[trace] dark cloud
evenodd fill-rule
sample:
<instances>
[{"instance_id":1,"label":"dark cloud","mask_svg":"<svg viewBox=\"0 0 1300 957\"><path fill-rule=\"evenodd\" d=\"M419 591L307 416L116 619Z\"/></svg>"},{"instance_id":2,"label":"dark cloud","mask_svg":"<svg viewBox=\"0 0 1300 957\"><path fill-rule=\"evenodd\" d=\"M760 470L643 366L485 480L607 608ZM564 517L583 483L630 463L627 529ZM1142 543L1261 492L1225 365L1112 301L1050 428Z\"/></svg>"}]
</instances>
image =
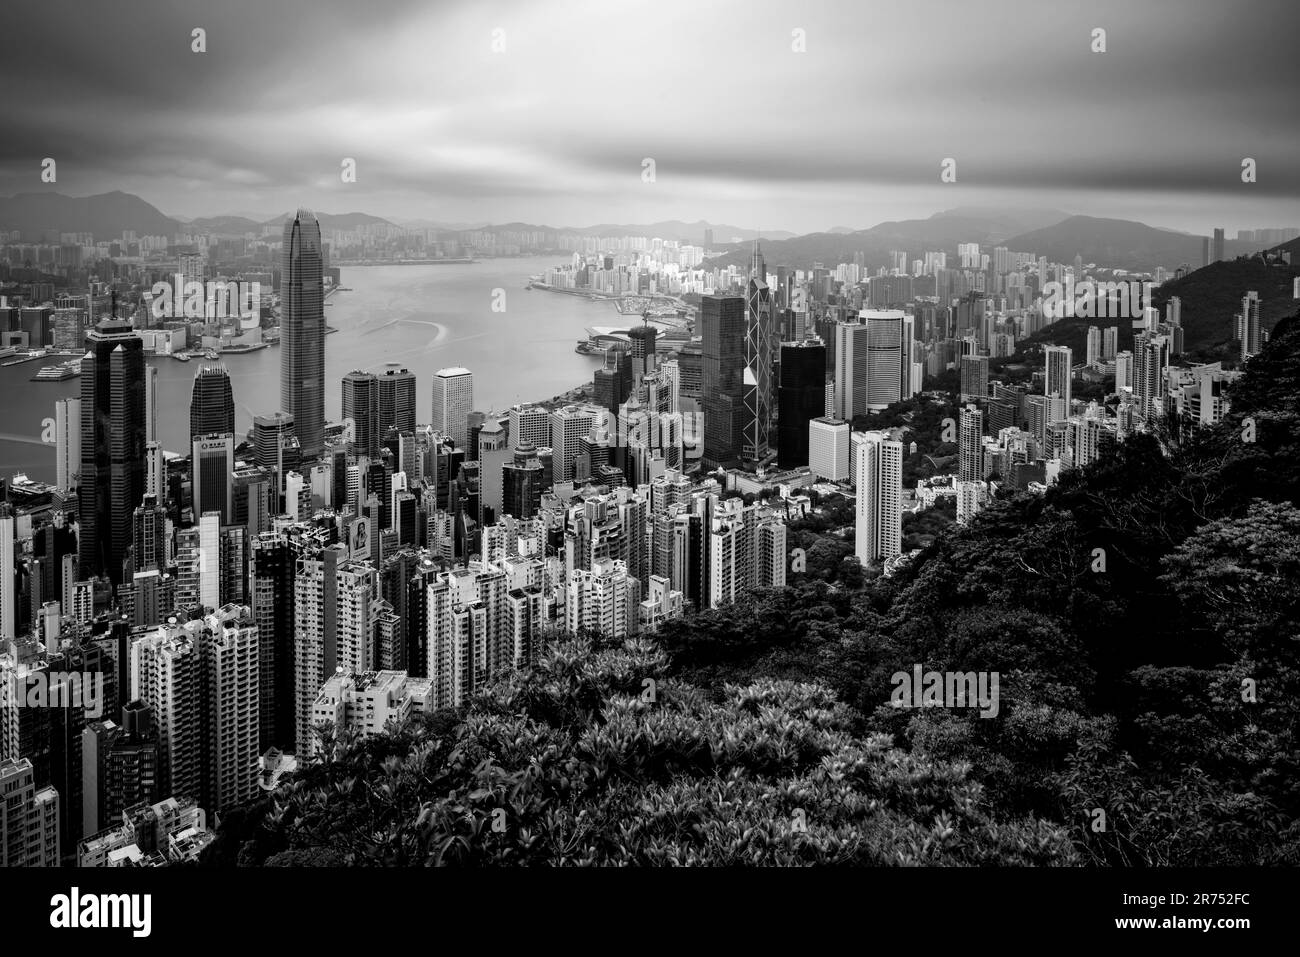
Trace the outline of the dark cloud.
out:
<instances>
[{"instance_id":1,"label":"dark cloud","mask_svg":"<svg viewBox=\"0 0 1300 957\"><path fill-rule=\"evenodd\" d=\"M127 4L8 0L0 83L5 122L0 142L0 194L50 188L79 195L118 188L139 193L164 211L187 216L308 204L441 219L589 221L705 217L773 228L810 229L920 215L941 207L1016 196L1107 214L1163 213L1170 224L1204 230L1211 221L1248 226L1300 223L1300 97L1300 61L1293 49L1300 9L1290 0L1226 4L1213 0L1107 0L1087 5L1006 0L804 4L771 0L447 3L322 0L140 0ZM938 189L939 162L957 159L959 196ZM344 155L358 159L358 182L344 187L336 173ZM43 156L60 160L57 188L38 181ZM1241 184L1240 161L1249 155L1259 162L1258 183ZM208 53L191 52L190 30L205 28ZM1107 53L1089 49L1095 27L1107 30ZM657 161L656 183L639 178L644 157ZM807 52L792 52L793 30L803 30ZM492 52L493 30L503 31L507 50Z\"/></svg>"}]
</instances>

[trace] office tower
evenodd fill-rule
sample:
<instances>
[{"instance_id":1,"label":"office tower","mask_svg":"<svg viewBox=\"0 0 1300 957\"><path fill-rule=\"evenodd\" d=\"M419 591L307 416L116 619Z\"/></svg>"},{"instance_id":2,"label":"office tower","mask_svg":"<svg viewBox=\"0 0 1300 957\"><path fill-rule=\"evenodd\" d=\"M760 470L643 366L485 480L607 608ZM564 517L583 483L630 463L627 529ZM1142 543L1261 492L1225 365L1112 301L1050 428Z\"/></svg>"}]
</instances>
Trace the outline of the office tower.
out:
<instances>
[{"instance_id":1,"label":"office tower","mask_svg":"<svg viewBox=\"0 0 1300 957\"><path fill-rule=\"evenodd\" d=\"M234 438L232 433L199 435L193 438L191 449L192 512L196 521L200 515L210 512L219 512L221 524L229 524L233 515Z\"/></svg>"},{"instance_id":2,"label":"office tower","mask_svg":"<svg viewBox=\"0 0 1300 957\"><path fill-rule=\"evenodd\" d=\"M1115 360L1115 390L1117 394L1123 392L1125 388L1133 389L1133 353L1128 351L1116 353Z\"/></svg>"},{"instance_id":3,"label":"office tower","mask_svg":"<svg viewBox=\"0 0 1300 957\"><path fill-rule=\"evenodd\" d=\"M1086 357L1085 362L1087 366L1093 367L1100 361L1102 349L1102 337L1101 328L1094 326L1090 326L1087 332L1086 345Z\"/></svg>"},{"instance_id":4,"label":"office tower","mask_svg":"<svg viewBox=\"0 0 1300 957\"><path fill-rule=\"evenodd\" d=\"M281 253L281 346L281 409L291 417L303 456L312 459L322 451L324 440L324 353L325 325L323 313L322 259L320 227L313 214L301 209L285 223Z\"/></svg>"},{"instance_id":5,"label":"office tower","mask_svg":"<svg viewBox=\"0 0 1300 957\"><path fill-rule=\"evenodd\" d=\"M1210 237L1202 237L1202 266L1208 266L1211 262L1212 249Z\"/></svg>"},{"instance_id":6,"label":"office tower","mask_svg":"<svg viewBox=\"0 0 1300 957\"><path fill-rule=\"evenodd\" d=\"M1225 257L1225 236L1223 228L1215 228L1213 234L1213 248L1212 253L1214 262L1224 261Z\"/></svg>"},{"instance_id":7,"label":"office tower","mask_svg":"<svg viewBox=\"0 0 1300 957\"><path fill-rule=\"evenodd\" d=\"M464 450L469 449L469 417L473 404L473 380L471 371L458 367L440 369L433 377L432 425L435 430L451 438L456 448Z\"/></svg>"},{"instance_id":8,"label":"office tower","mask_svg":"<svg viewBox=\"0 0 1300 957\"><path fill-rule=\"evenodd\" d=\"M406 369L388 369L378 379L378 411L376 431L381 440L391 427L401 433L414 432L416 425L416 410L417 380L415 374Z\"/></svg>"},{"instance_id":9,"label":"office tower","mask_svg":"<svg viewBox=\"0 0 1300 957\"><path fill-rule=\"evenodd\" d=\"M254 461L257 466L276 472L282 479L285 473L298 467L297 456L288 450L297 450L289 441L295 434L295 425L293 416L280 410L268 415L257 415L254 419Z\"/></svg>"},{"instance_id":10,"label":"office tower","mask_svg":"<svg viewBox=\"0 0 1300 957\"><path fill-rule=\"evenodd\" d=\"M983 460L983 412L972 405L967 405L960 413L958 480L962 482L976 482L984 479Z\"/></svg>"},{"instance_id":11,"label":"office tower","mask_svg":"<svg viewBox=\"0 0 1300 957\"><path fill-rule=\"evenodd\" d=\"M900 400L903 381L904 314L902 310L862 310L860 316L867 329L866 339L867 357L866 411L870 412L879 411Z\"/></svg>"},{"instance_id":12,"label":"office tower","mask_svg":"<svg viewBox=\"0 0 1300 957\"><path fill-rule=\"evenodd\" d=\"M377 376L360 371L352 371L342 378L342 414L345 421L352 424L352 440L348 449L355 455L362 455L372 458L378 456L382 434L379 428L379 380Z\"/></svg>"},{"instance_id":13,"label":"office tower","mask_svg":"<svg viewBox=\"0 0 1300 957\"><path fill-rule=\"evenodd\" d=\"M55 409L56 481L56 486L61 489L69 489L76 486L81 465L81 400L77 397L70 397L56 400Z\"/></svg>"},{"instance_id":14,"label":"office tower","mask_svg":"<svg viewBox=\"0 0 1300 957\"><path fill-rule=\"evenodd\" d=\"M168 548L169 533L166 508L160 504L154 495L146 494L133 514L132 525L132 552L134 573L165 568L170 559Z\"/></svg>"},{"instance_id":15,"label":"office tower","mask_svg":"<svg viewBox=\"0 0 1300 957\"><path fill-rule=\"evenodd\" d=\"M191 441L200 436L235 432L234 402L230 379L226 369L219 365L209 365L201 368L196 374L193 382L190 409L190 435Z\"/></svg>"},{"instance_id":16,"label":"office tower","mask_svg":"<svg viewBox=\"0 0 1300 957\"><path fill-rule=\"evenodd\" d=\"M1064 420L1070 414L1072 391L1072 351L1069 347L1048 345L1044 347L1046 374L1044 394L1050 398L1057 400L1052 407L1052 421Z\"/></svg>"},{"instance_id":17,"label":"office tower","mask_svg":"<svg viewBox=\"0 0 1300 957\"><path fill-rule=\"evenodd\" d=\"M596 370L593 375L593 398L596 405L609 412L616 413L618 409L628 398L623 389L624 382L620 371L614 368L605 367Z\"/></svg>"},{"instance_id":18,"label":"office tower","mask_svg":"<svg viewBox=\"0 0 1300 957\"><path fill-rule=\"evenodd\" d=\"M735 461L741 455L745 408L743 400L746 363L746 300L742 296L702 296L700 319L702 338L702 407L704 418L704 440L703 457L707 467Z\"/></svg>"},{"instance_id":19,"label":"office tower","mask_svg":"<svg viewBox=\"0 0 1300 957\"><path fill-rule=\"evenodd\" d=\"M1112 326L1103 330L1103 338L1102 353L1101 357L1103 361L1111 360L1115 358L1118 350L1118 327Z\"/></svg>"},{"instance_id":20,"label":"office tower","mask_svg":"<svg viewBox=\"0 0 1300 957\"><path fill-rule=\"evenodd\" d=\"M0 764L0 794L5 797L0 803L0 867L58 867L60 863L60 832L59 827L60 797L53 787L36 787L32 762L24 757L4 759Z\"/></svg>"},{"instance_id":21,"label":"office tower","mask_svg":"<svg viewBox=\"0 0 1300 957\"><path fill-rule=\"evenodd\" d=\"M513 461L502 465L502 503L501 514L521 519L527 519L536 515L540 507L542 494L548 483L542 464L536 453L535 447L530 443L523 443L514 448Z\"/></svg>"},{"instance_id":22,"label":"office tower","mask_svg":"<svg viewBox=\"0 0 1300 957\"><path fill-rule=\"evenodd\" d=\"M824 415L826 376L826 348L821 343L810 340L802 343L782 344L780 352L777 429L778 463L783 468L801 467L809 464L809 422Z\"/></svg>"},{"instance_id":23,"label":"office tower","mask_svg":"<svg viewBox=\"0 0 1300 957\"><path fill-rule=\"evenodd\" d=\"M235 470L233 484L233 512L231 524L245 527L250 538L270 529L272 520L278 512L277 497L275 493L275 477L271 471L254 466L246 466ZM325 498L327 507L332 506L332 500Z\"/></svg>"},{"instance_id":24,"label":"office tower","mask_svg":"<svg viewBox=\"0 0 1300 957\"><path fill-rule=\"evenodd\" d=\"M744 429L742 437L742 456L749 461L763 460L771 450L772 438L771 431L775 410L775 392L774 383L776 351L779 339L776 328L771 293L766 281L765 265L757 239L753 247L745 303L745 368L742 397L745 405Z\"/></svg>"},{"instance_id":25,"label":"office tower","mask_svg":"<svg viewBox=\"0 0 1300 957\"><path fill-rule=\"evenodd\" d=\"M145 397L145 365L142 342L126 321L109 318L87 334L87 353L81 362L81 473L79 499L79 535L81 576L85 580L104 573L115 586L122 582L122 560L131 541L131 515L143 496L146 434Z\"/></svg>"},{"instance_id":26,"label":"office tower","mask_svg":"<svg viewBox=\"0 0 1300 957\"><path fill-rule=\"evenodd\" d=\"M1251 290L1242 298L1242 311L1236 318L1236 337L1240 344L1240 358L1243 362L1253 356L1258 354L1261 348L1260 303L1258 291Z\"/></svg>"},{"instance_id":27,"label":"office tower","mask_svg":"<svg viewBox=\"0 0 1300 957\"><path fill-rule=\"evenodd\" d=\"M850 453L851 449L850 426L848 422L834 418L820 417L809 421L809 468L813 475L834 482L843 481L851 478Z\"/></svg>"},{"instance_id":28,"label":"office tower","mask_svg":"<svg viewBox=\"0 0 1300 957\"><path fill-rule=\"evenodd\" d=\"M89 837L121 820L124 811L139 804L152 804L160 800L159 743L151 709L141 701L133 701L122 707L120 723L108 719L88 724L82 733L82 837Z\"/></svg>"},{"instance_id":29,"label":"office tower","mask_svg":"<svg viewBox=\"0 0 1300 957\"><path fill-rule=\"evenodd\" d=\"M157 423L158 385L158 370L156 366L146 364L145 377L145 418L146 442L158 442Z\"/></svg>"},{"instance_id":30,"label":"office tower","mask_svg":"<svg viewBox=\"0 0 1300 957\"><path fill-rule=\"evenodd\" d=\"M165 456L160 444L156 442L148 442L145 448L145 494L152 495L160 501L165 501L167 497Z\"/></svg>"},{"instance_id":31,"label":"office tower","mask_svg":"<svg viewBox=\"0 0 1300 957\"><path fill-rule=\"evenodd\" d=\"M259 635L260 739L262 748L275 747L287 752L293 752L297 728L295 712L294 624L295 600L294 584L298 550L288 534L282 529L263 533L251 538L249 579L251 608Z\"/></svg>"},{"instance_id":32,"label":"office tower","mask_svg":"<svg viewBox=\"0 0 1300 957\"><path fill-rule=\"evenodd\" d=\"M580 443L603 418L599 410L592 407L571 405L554 411L550 414L551 431L549 444L553 451L553 483L574 481L576 460L580 450Z\"/></svg>"},{"instance_id":33,"label":"office tower","mask_svg":"<svg viewBox=\"0 0 1300 957\"><path fill-rule=\"evenodd\" d=\"M960 402L984 401L988 396L988 357L970 354L962 356L960 362Z\"/></svg>"},{"instance_id":34,"label":"office tower","mask_svg":"<svg viewBox=\"0 0 1300 957\"><path fill-rule=\"evenodd\" d=\"M3 643L16 638L18 617L17 613L16 576L16 522L12 506L5 502L0 502L0 648L4 647Z\"/></svg>"},{"instance_id":35,"label":"office tower","mask_svg":"<svg viewBox=\"0 0 1300 957\"><path fill-rule=\"evenodd\" d=\"M551 436L550 415L547 410L538 406L516 405L509 410L509 420L508 441L516 447L531 443L536 448L549 447Z\"/></svg>"},{"instance_id":36,"label":"office tower","mask_svg":"<svg viewBox=\"0 0 1300 957\"><path fill-rule=\"evenodd\" d=\"M901 503L902 443L890 439L887 432L853 433L856 486L856 514L855 555L863 565L887 561L901 553Z\"/></svg>"},{"instance_id":37,"label":"office tower","mask_svg":"<svg viewBox=\"0 0 1300 957\"><path fill-rule=\"evenodd\" d=\"M645 322L642 326L634 327L627 332L631 344L630 351L632 361L633 391L639 390L645 376L653 373L656 368L656 345L657 329Z\"/></svg>"},{"instance_id":38,"label":"office tower","mask_svg":"<svg viewBox=\"0 0 1300 957\"><path fill-rule=\"evenodd\" d=\"M834 367L834 387L831 414L835 417L849 423L856 415L864 415L867 410L867 326L859 321L837 322L834 327L834 346L832 360Z\"/></svg>"},{"instance_id":39,"label":"office tower","mask_svg":"<svg viewBox=\"0 0 1300 957\"><path fill-rule=\"evenodd\" d=\"M202 628L194 628L200 671L203 762L200 804L210 812L220 812L257 795L256 767L259 754L259 634L248 608L230 604L205 617Z\"/></svg>"},{"instance_id":40,"label":"office tower","mask_svg":"<svg viewBox=\"0 0 1300 957\"><path fill-rule=\"evenodd\" d=\"M217 512L208 512L201 515L196 523L198 531L197 548L195 555L197 559L198 603L205 609L215 609L221 605L221 515Z\"/></svg>"}]
</instances>

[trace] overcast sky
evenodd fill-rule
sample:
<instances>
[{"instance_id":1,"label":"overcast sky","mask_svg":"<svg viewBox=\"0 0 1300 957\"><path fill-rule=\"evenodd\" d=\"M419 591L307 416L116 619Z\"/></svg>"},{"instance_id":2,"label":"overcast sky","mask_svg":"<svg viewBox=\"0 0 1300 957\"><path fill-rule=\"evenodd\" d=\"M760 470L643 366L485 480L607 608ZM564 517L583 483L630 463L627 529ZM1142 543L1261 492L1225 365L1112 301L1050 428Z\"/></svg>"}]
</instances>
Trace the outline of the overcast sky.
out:
<instances>
[{"instance_id":1,"label":"overcast sky","mask_svg":"<svg viewBox=\"0 0 1300 957\"><path fill-rule=\"evenodd\" d=\"M582 225L677 218L801 232L917 217L960 205L1046 206L1194 231L1300 225L1300 3L1295 0L1091 0L1087 4L1033 0L778 2L763 0L523 0L519 2L396 0L132 0L128 3L4 0L0 78L0 195L49 189L80 196L117 189L139 194L166 213L187 217L239 213L268 217L301 204L328 212L364 211L391 218ZM58 160L58 184L42 185L39 166L46 155ZM1242 157L1257 159L1258 183L1241 183ZM940 183L940 163L956 159L957 183ZM194 27L206 29L207 53L190 51ZM339 180L344 156L357 162L357 182ZM1106 53L1090 51L1094 27L1106 28ZM806 53L791 50L796 28L805 31ZM655 159L655 182L641 180L646 157ZM504 52L491 49L497 29L504 31Z\"/></svg>"}]
</instances>

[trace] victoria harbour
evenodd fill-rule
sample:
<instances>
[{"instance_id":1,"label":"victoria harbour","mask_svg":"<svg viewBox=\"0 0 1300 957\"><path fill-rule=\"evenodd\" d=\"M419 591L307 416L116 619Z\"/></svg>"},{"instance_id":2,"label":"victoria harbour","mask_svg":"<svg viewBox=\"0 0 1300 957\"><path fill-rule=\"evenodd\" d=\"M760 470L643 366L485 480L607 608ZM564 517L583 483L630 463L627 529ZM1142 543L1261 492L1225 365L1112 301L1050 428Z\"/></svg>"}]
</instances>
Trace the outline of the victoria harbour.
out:
<instances>
[{"instance_id":1,"label":"victoria harbour","mask_svg":"<svg viewBox=\"0 0 1300 957\"><path fill-rule=\"evenodd\" d=\"M326 381L336 385L325 394L327 420L341 417L340 378L352 369L381 374L391 364L411 370L418 378L417 411L422 420L430 410L430 378L440 367L465 366L476 370L475 408L500 411L515 403L545 400L589 381L601 359L575 354L575 344L588 326L621 322L613 303L526 289L529 276L555 264L561 256L486 259L473 263L438 265L349 266L344 269L341 289L329 298L324 319L336 332L325 338ZM39 368L68 361L65 355L0 368L0 459L6 463L6 478L19 471L38 481L54 480L54 444L42 440L43 421L53 416L56 398L80 395L80 379L37 383L29 381ZM242 354L224 354L220 361L229 371L236 407L236 427L241 437L251 426L254 415L280 409L280 348L269 348ZM195 373L211 360L178 361L169 357L150 357L149 364L159 370L158 430L165 449L183 454L188 441L190 392ZM504 311L493 311L494 291L504 290Z\"/></svg>"}]
</instances>

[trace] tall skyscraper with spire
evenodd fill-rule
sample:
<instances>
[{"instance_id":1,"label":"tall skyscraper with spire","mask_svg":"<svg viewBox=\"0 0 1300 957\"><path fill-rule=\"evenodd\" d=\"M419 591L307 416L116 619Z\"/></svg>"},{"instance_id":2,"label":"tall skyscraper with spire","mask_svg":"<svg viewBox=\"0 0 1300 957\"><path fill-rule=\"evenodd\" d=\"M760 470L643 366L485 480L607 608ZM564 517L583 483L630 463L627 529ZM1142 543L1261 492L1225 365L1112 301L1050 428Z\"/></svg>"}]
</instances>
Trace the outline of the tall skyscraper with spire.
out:
<instances>
[{"instance_id":1,"label":"tall skyscraper with spire","mask_svg":"<svg viewBox=\"0 0 1300 957\"><path fill-rule=\"evenodd\" d=\"M122 583L123 560L132 541L132 517L145 492L146 390L143 341L127 321L114 318L103 319L86 337L87 352L81 361L81 481L79 497L79 559L83 579L105 573L115 586Z\"/></svg>"},{"instance_id":2,"label":"tall skyscraper with spire","mask_svg":"<svg viewBox=\"0 0 1300 957\"><path fill-rule=\"evenodd\" d=\"M774 367L777 338L771 293L766 281L766 269L759 245L755 239L752 253L746 295L745 369L743 391L745 407L745 421L742 440L742 458L753 461L762 460L770 452L775 406Z\"/></svg>"},{"instance_id":3,"label":"tall skyscraper with spire","mask_svg":"<svg viewBox=\"0 0 1300 957\"><path fill-rule=\"evenodd\" d=\"M302 456L315 457L322 452L324 441L324 334L321 233L318 222L311 212L301 209L285 225L281 255L281 407L293 418Z\"/></svg>"}]
</instances>

